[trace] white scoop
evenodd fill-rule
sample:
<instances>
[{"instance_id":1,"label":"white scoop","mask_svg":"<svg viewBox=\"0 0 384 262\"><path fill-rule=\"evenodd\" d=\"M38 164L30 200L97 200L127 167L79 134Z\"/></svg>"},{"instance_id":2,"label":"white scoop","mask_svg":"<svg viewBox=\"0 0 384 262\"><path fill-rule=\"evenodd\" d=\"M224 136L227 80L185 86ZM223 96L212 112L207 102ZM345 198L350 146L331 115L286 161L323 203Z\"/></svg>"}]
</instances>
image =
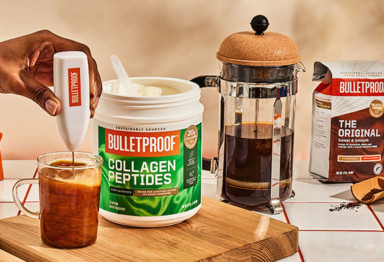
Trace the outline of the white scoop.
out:
<instances>
[{"instance_id":1,"label":"white scoop","mask_svg":"<svg viewBox=\"0 0 384 262\"><path fill-rule=\"evenodd\" d=\"M138 96L136 86L132 83L126 71L119 58L115 55L111 55L111 60L113 68L116 74L117 75L121 85L123 86L128 96Z\"/></svg>"},{"instance_id":2,"label":"white scoop","mask_svg":"<svg viewBox=\"0 0 384 262\"><path fill-rule=\"evenodd\" d=\"M57 118L58 127L61 135L69 151L74 152L82 142L87 132L90 116L90 111L89 107L90 103L89 90L89 74L87 57L85 53L77 51L67 51L54 54L54 90L55 94L61 102L61 111Z\"/></svg>"}]
</instances>

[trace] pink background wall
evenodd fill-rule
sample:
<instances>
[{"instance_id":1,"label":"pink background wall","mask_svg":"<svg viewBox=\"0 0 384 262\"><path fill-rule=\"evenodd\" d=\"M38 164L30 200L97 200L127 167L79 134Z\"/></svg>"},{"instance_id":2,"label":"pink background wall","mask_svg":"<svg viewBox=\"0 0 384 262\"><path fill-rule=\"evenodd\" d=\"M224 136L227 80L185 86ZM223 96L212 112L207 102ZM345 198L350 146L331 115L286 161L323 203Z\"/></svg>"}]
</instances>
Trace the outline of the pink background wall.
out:
<instances>
[{"instance_id":1,"label":"pink background wall","mask_svg":"<svg viewBox=\"0 0 384 262\"><path fill-rule=\"evenodd\" d=\"M267 16L270 22L269 30L289 35L297 44L308 72L299 74L299 93L297 99L295 149L295 158L308 158L310 142L311 110L311 94L317 83L310 82L315 60L384 60L384 1L344 0L274 1L238 0L187 0L183 1L171 0L148 0L144 1L124 0L105 1L99 0L56 0L12 1L0 0L0 41L26 34L42 29L48 29L58 34L87 44L91 49L98 63L103 82L115 78L109 58L111 54L116 54L120 57L130 76L165 76L189 79L202 74L218 74L219 64L215 56L222 40L229 34L250 29L249 22L254 15L263 14ZM4 159L33 159L42 153L66 149L58 132L55 118L51 117L32 102L22 97L0 94L0 132L5 133L0 146ZM215 90L204 90L202 100L206 108L204 127L204 155L215 155L217 130L217 95ZM91 127L80 150L92 151L93 136Z\"/></svg>"}]
</instances>

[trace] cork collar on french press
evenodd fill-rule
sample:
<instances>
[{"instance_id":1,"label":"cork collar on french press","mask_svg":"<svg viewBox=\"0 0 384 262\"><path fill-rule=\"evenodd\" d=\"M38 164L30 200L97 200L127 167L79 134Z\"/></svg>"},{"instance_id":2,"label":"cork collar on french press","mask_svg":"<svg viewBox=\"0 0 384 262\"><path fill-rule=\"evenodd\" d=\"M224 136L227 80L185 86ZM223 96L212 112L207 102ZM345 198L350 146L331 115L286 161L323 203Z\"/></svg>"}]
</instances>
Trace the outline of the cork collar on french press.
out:
<instances>
[{"instance_id":1,"label":"cork collar on french press","mask_svg":"<svg viewBox=\"0 0 384 262\"><path fill-rule=\"evenodd\" d=\"M269 23L266 17L261 15L258 15L253 18L251 22L252 29L256 32L249 31L234 33L224 39L217 54L217 59L225 63L228 63L247 66L256 66L269 67L284 66L299 63L301 59L298 49L294 41L285 35L273 32L265 32L269 25Z\"/></svg>"},{"instance_id":2,"label":"cork collar on french press","mask_svg":"<svg viewBox=\"0 0 384 262\"><path fill-rule=\"evenodd\" d=\"M271 98L291 96L297 94L297 72L306 71L299 60L301 59L296 45L293 40L282 34L270 32L264 32L270 24L265 16L259 15L252 18L251 25L255 32L241 32L230 35L223 41L217 54L217 58L221 61L221 70L219 78L205 78L205 83L215 83L218 87L219 92L224 95L247 98Z\"/></svg>"}]
</instances>

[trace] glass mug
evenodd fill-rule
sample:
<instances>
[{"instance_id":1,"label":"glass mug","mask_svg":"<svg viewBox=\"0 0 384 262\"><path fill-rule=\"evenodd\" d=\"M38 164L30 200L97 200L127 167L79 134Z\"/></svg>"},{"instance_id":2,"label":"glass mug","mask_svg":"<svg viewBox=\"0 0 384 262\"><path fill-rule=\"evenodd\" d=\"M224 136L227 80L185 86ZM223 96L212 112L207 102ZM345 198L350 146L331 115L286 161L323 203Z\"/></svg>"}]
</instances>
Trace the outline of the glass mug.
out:
<instances>
[{"instance_id":1,"label":"glass mug","mask_svg":"<svg viewBox=\"0 0 384 262\"><path fill-rule=\"evenodd\" d=\"M72 152L56 152L40 155L37 160L39 179L23 179L16 182L13 188L13 196L15 203L20 210L26 215L33 218L40 218L40 228L42 241L51 246L59 248L74 248L87 246L95 242L97 237L98 215L100 192L102 157L90 153L76 152L74 156L74 164L72 164ZM18 194L18 188L25 184L39 184L40 202L40 212L33 212L27 209L20 201Z\"/></svg>"}]
</instances>

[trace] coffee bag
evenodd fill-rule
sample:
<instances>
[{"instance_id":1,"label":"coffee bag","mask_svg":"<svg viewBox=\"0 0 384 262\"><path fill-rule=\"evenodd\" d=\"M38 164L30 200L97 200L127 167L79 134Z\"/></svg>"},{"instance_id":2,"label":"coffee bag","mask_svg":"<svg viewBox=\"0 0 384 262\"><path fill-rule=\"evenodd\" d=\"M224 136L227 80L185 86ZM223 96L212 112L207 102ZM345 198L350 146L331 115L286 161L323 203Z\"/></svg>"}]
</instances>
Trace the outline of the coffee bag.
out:
<instances>
[{"instance_id":1,"label":"coffee bag","mask_svg":"<svg viewBox=\"0 0 384 262\"><path fill-rule=\"evenodd\" d=\"M383 176L384 124L384 64L378 61L341 61L337 62L315 62L313 79L322 81L313 93L312 135L311 144L311 153L309 170L315 178L325 182L358 182L376 176Z\"/></svg>"}]
</instances>

